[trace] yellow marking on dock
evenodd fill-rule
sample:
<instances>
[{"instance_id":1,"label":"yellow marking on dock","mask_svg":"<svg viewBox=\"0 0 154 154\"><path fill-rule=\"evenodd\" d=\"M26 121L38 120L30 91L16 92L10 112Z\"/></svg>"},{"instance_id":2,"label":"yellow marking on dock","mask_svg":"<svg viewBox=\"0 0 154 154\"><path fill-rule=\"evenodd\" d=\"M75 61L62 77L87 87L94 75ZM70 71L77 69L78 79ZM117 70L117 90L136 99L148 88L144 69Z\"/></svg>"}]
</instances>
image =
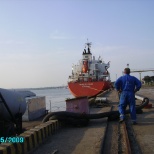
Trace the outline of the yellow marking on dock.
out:
<instances>
[{"instance_id":1,"label":"yellow marking on dock","mask_svg":"<svg viewBox=\"0 0 154 154\"><path fill-rule=\"evenodd\" d=\"M25 154L31 151L45 141L46 138L48 137L60 127L60 122L59 124L58 120L50 120L50 121L43 123L37 126L36 127L26 131L23 133L19 135L23 137L24 137L24 143L1 143L0 146L0 154Z\"/></svg>"}]
</instances>

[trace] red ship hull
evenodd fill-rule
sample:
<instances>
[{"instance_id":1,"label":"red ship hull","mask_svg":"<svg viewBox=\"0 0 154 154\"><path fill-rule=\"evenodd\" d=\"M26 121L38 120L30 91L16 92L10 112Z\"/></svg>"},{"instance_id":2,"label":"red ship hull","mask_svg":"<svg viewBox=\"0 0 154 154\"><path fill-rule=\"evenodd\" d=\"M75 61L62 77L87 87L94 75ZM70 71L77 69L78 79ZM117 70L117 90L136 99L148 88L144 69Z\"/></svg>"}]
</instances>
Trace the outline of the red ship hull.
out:
<instances>
[{"instance_id":1,"label":"red ship hull","mask_svg":"<svg viewBox=\"0 0 154 154\"><path fill-rule=\"evenodd\" d=\"M110 82L108 81L97 81L93 82L70 82L68 83L68 87L70 91L72 94L73 95L76 97L80 97L85 96L90 97L95 96L100 93L110 88Z\"/></svg>"}]
</instances>

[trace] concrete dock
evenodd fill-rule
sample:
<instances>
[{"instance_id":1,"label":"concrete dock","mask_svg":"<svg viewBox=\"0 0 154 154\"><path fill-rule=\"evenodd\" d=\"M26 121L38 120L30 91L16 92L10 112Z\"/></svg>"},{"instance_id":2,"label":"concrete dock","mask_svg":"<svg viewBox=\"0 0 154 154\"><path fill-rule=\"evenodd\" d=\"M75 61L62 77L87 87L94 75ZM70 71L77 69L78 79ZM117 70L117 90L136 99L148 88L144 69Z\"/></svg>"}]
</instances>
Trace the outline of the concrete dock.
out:
<instances>
[{"instance_id":1,"label":"concrete dock","mask_svg":"<svg viewBox=\"0 0 154 154\"><path fill-rule=\"evenodd\" d=\"M133 126L134 131L136 136L136 138L140 146L142 153L146 154L150 154L154 153L154 121L154 87L148 88L147 86L146 88L142 88L137 94L139 94L143 96L148 97L150 101L149 103L152 104L152 108L148 109L143 109L143 114L138 114L137 116L138 120L138 124Z\"/></svg>"},{"instance_id":2,"label":"concrete dock","mask_svg":"<svg viewBox=\"0 0 154 154\"><path fill-rule=\"evenodd\" d=\"M107 118L102 118L104 119L94 120L90 120L89 126L85 127L75 127L71 126L60 129L57 133L53 135L40 147L34 151L33 152L33 153L38 154L46 153L47 154L56 152L62 154L82 154L80 153L87 154L96 154L101 153L101 147L103 143L104 141L105 143L104 136L106 131L107 125ZM132 125L136 139L141 149L142 153L148 154L154 153L154 147L153 149L154 141L154 131L153 127L154 123L154 108L150 108L152 109L143 109L143 113L141 114L137 114L138 121L138 125ZM107 94L106 95L111 106L102 108L93 108L91 109L91 113L96 112L105 112L110 110L112 105L116 106L117 108L118 103L118 99L117 92L113 90ZM138 94L147 97L150 99L150 104L151 102L154 107L154 88L151 89L145 88L136 94ZM113 146L112 148L115 148L111 151L114 153L118 153L117 149ZM116 141L116 134L111 138Z\"/></svg>"},{"instance_id":3,"label":"concrete dock","mask_svg":"<svg viewBox=\"0 0 154 154\"><path fill-rule=\"evenodd\" d=\"M88 126L84 127L77 127L71 126L65 127L61 129L44 143L44 144L35 151L35 153L41 154L44 153L51 153L55 151L56 150L58 150L58 153L67 154L71 153L78 154L82 153L89 154L100 153L101 146L103 138L105 134L105 130L107 125L107 118L102 118L104 119L95 120L91 120ZM109 108L104 109L104 108L99 111L100 112L104 112L109 111Z\"/></svg>"}]
</instances>

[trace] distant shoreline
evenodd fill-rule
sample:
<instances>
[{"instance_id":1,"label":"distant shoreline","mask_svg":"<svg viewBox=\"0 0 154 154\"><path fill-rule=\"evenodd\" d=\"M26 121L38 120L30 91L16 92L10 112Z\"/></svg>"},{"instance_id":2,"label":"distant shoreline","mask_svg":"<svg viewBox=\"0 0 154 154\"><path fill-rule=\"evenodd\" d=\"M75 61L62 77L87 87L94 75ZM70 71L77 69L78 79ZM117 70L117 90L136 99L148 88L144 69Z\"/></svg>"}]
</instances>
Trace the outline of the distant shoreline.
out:
<instances>
[{"instance_id":1,"label":"distant shoreline","mask_svg":"<svg viewBox=\"0 0 154 154\"><path fill-rule=\"evenodd\" d=\"M50 89L67 89L67 86L59 86L55 87L47 87L33 88L17 88L11 90L37 90Z\"/></svg>"}]
</instances>

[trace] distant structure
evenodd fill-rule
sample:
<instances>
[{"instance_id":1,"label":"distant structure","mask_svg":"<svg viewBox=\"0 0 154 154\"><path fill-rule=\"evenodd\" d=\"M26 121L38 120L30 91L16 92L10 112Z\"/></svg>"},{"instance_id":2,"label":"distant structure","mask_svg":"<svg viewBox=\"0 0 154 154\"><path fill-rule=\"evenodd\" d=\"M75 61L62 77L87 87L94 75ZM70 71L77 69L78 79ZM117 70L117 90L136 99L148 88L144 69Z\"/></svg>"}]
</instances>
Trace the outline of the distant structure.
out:
<instances>
[{"instance_id":1,"label":"distant structure","mask_svg":"<svg viewBox=\"0 0 154 154\"><path fill-rule=\"evenodd\" d=\"M140 77L140 82L142 80L141 75L142 72L145 72L154 71L154 69L152 68L150 69L131 69L131 73L135 73L138 72Z\"/></svg>"},{"instance_id":2,"label":"distant structure","mask_svg":"<svg viewBox=\"0 0 154 154\"><path fill-rule=\"evenodd\" d=\"M154 72L154 68L151 68L147 69L130 69L131 73L137 73L138 72L139 73L140 81L142 81L141 74L143 72L150 72L150 71ZM127 64L126 68L129 68L129 64ZM123 76L124 74L124 72L122 71Z\"/></svg>"}]
</instances>

